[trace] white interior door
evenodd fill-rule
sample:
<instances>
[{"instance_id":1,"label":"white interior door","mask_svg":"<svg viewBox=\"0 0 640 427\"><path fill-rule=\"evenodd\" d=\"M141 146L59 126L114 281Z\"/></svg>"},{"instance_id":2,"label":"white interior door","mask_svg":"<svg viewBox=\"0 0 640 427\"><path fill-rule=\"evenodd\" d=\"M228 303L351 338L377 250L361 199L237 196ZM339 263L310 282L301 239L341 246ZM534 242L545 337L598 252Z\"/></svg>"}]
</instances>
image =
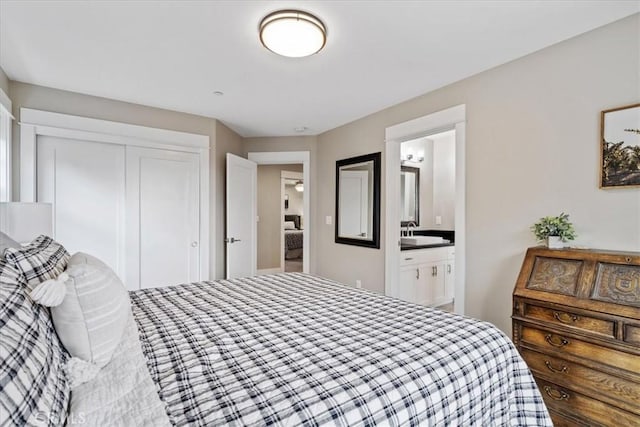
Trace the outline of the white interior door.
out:
<instances>
[{"instance_id":1,"label":"white interior door","mask_svg":"<svg viewBox=\"0 0 640 427\"><path fill-rule=\"evenodd\" d=\"M226 163L226 246L226 278L255 276L256 272L257 260L257 164L248 160L228 153Z\"/></svg>"},{"instance_id":2,"label":"white interior door","mask_svg":"<svg viewBox=\"0 0 640 427\"><path fill-rule=\"evenodd\" d=\"M200 234L199 155L192 153L134 147L127 147L127 227L128 252L127 285L130 289L148 288L192 282L200 280L199 266L200 258L199 238Z\"/></svg>"},{"instance_id":3,"label":"white interior door","mask_svg":"<svg viewBox=\"0 0 640 427\"><path fill-rule=\"evenodd\" d=\"M125 151L124 146L112 144L77 140L48 136L39 136L37 140L37 194L36 201L53 203L54 238L66 247L71 254L80 251L96 256L112 268L121 279L125 280Z\"/></svg>"}]
</instances>

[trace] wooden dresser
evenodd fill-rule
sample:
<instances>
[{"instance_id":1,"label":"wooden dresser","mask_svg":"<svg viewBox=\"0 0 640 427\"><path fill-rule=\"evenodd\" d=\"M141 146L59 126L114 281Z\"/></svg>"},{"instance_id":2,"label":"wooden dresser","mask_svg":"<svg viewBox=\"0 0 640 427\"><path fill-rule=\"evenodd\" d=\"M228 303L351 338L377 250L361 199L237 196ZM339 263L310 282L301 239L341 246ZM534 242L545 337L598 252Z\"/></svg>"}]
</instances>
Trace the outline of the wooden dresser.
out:
<instances>
[{"instance_id":1,"label":"wooden dresser","mask_svg":"<svg viewBox=\"0 0 640 427\"><path fill-rule=\"evenodd\" d=\"M558 250L536 247L528 249L513 293L513 340L533 373L556 426L640 426L640 253L566 249Z\"/></svg>"}]
</instances>

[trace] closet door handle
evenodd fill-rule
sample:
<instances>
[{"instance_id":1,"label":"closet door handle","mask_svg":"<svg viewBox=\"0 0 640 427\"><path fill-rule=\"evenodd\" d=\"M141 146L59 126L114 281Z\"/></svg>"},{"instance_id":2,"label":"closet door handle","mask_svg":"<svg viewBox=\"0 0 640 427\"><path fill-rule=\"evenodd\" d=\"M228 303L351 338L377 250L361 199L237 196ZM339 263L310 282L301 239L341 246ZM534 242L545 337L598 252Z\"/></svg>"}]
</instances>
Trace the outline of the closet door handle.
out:
<instances>
[{"instance_id":1,"label":"closet door handle","mask_svg":"<svg viewBox=\"0 0 640 427\"><path fill-rule=\"evenodd\" d=\"M449 263L447 266L447 270L448 274L451 274L451 266Z\"/></svg>"},{"instance_id":2,"label":"closet door handle","mask_svg":"<svg viewBox=\"0 0 640 427\"><path fill-rule=\"evenodd\" d=\"M416 279L419 279L420 277L420 275L419 268L416 268Z\"/></svg>"}]
</instances>

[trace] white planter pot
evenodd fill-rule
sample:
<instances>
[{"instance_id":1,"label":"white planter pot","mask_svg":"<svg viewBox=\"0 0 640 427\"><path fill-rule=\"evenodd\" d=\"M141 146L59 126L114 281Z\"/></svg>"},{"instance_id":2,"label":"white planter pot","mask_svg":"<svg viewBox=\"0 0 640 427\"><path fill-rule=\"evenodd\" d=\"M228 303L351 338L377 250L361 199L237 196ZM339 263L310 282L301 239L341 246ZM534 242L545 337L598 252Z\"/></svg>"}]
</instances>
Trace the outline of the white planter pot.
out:
<instances>
[{"instance_id":1,"label":"white planter pot","mask_svg":"<svg viewBox=\"0 0 640 427\"><path fill-rule=\"evenodd\" d=\"M553 249L559 249L564 248L565 245L561 238L557 236L548 236L547 239L547 244L548 248Z\"/></svg>"}]
</instances>

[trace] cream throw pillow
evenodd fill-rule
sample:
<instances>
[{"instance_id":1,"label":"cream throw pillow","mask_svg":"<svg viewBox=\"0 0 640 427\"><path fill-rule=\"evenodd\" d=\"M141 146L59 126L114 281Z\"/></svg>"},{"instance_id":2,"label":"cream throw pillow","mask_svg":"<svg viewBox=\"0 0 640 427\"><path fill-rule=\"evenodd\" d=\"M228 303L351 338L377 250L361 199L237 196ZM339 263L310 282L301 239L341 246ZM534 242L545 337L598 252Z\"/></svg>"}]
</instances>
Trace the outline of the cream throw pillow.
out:
<instances>
[{"instance_id":1,"label":"cream throw pillow","mask_svg":"<svg viewBox=\"0 0 640 427\"><path fill-rule=\"evenodd\" d=\"M65 283L67 288L63 302L59 305L51 308L53 322L57 333L69 353L73 356L102 367L109 362L122 337L130 311L130 302L128 294L123 284L112 270L102 262L94 257L83 253L76 253L69 261L66 272L69 278Z\"/></svg>"}]
</instances>

